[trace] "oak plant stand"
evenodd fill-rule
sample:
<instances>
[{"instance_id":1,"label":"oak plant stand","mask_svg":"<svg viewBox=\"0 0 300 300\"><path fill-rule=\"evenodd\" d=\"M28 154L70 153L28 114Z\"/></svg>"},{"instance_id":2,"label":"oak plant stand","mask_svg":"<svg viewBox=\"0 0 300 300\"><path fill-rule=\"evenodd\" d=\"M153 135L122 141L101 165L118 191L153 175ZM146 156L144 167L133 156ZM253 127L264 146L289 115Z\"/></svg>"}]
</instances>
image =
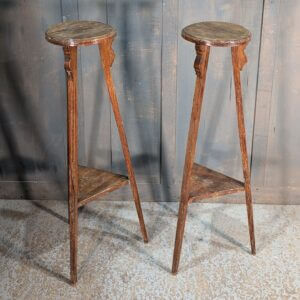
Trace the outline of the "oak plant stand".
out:
<instances>
[{"instance_id":1,"label":"oak plant stand","mask_svg":"<svg viewBox=\"0 0 300 300\"><path fill-rule=\"evenodd\" d=\"M222 22L200 22L185 27L182 31L182 37L191 42L195 43L196 49L196 57L194 65L196 73L196 82L188 136L181 192L181 199L179 209L175 244L172 269L172 274L177 274L178 270L187 213L188 204L194 201L238 192L245 191L251 248L252 255L256 254L253 218L252 200L250 182L250 175L246 144L246 136L243 111L240 72L247 61L244 50L251 38L251 34L248 30L241 26L234 24ZM203 98L209 54L211 46L224 47L231 47L234 80L236 100L237 117L244 178L244 183L194 163L201 109Z\"/></svg>"},{"instance_id":2,"label":"oak plant stand","mask_svg":"<svg viewBox=\"0 0 300 300\"><path fill-rule=\"evenodd\" d=\"M89 21L68 21L50 27L46 32L45 36L48 42L62 46L65 58L64 67L66 72L67 86L67 122L68 144L68 191L70 240L70 275L72 284L77 283L77 262L78 220L78 209L83 206L92 201L130 183L137 212L144 242L148 241L146 229L144 222L138 191L127 142L125 132L111 73L111 69L114 59L114 53L112 47L112 43L116 35L115 29L108 25L99 22ZM128 177L88 167L78 166L78 122L77 99L77 50L78 46L83 45L87 46L97 44L98 46L107 87L121 142L124 156L128 172Z\"/></svg>"}]
</instances>

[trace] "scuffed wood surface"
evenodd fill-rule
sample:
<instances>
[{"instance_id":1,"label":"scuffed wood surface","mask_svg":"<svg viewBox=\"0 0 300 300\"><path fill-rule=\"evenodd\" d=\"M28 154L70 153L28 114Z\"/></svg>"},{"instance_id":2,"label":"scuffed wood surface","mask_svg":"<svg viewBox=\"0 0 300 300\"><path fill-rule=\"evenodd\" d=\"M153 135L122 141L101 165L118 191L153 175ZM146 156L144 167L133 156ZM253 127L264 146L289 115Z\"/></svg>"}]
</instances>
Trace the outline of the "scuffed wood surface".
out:
<instances>
[{"instance_id":1,"label":"scuffed wood surface","mask_svg":"<svg viewBox=\"0 0 300 300\"><path fill-rule=\"evenodd\" d=\"M212 170L203 166L194 163L192 171L191 184L189 196L189 201L201 200L207 198L217 197L238 192L244 191L244 183L220 173Z\"/></svg>"},{"instance_id":2,"label":"scuffed wood surface","mask_svg":"<svg viewBox=\"0 0 300 300\"><path fill-rule=\"evenodd\" d=\"M109 25L100 22L92 21L67 21L52 26L46 31L45 36L48 42L64 46L90 45L94 44L98 44L102 39L112 38L116 36L116 30Z\"/></svg>"},{"instance_id":3,"label":"scuffed wood surface","mask_svg":"<svg viewBox=\"0 0 300 300\"><path fill-rule=\"evenodd\" d=\"M79 207L86 204L94 199L102 196L119 188L128 184L129 182L127 176L116 174L98 169L79 166L79 201L78 205Z\"/></svg>"},{"instance_id":4,"label":"scuffed wood surface","mask_svg":"<svg viewBox=\"0 0 300 300\"><path fill-rule=\"evenodd\" d=\"M251 38L251 33L247 29L242 26L236 24L224 22L216 22L213 21L209 22L201 22L192 24L186 27L182 31L182 37L187 40L195 43L204 45L225 47L227 46L231 47L249 42Z\"/></svg>"}]
</instances>

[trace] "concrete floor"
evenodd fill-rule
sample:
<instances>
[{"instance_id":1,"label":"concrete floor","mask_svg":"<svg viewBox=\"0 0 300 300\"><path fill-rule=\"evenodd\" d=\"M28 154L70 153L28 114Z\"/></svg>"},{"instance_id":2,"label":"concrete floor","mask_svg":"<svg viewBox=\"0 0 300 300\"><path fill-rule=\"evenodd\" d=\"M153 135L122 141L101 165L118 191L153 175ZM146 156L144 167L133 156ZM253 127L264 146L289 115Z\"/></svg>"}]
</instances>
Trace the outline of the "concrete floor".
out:
<instances>
[{"instance_id":1,"label":"concrete floor","mask_svg":"<svg viewBox=\"0 0 300 300\"><path fill-rule=\"evenodd\" d=\"M7 299L300 299L300 206L284 206L256 205L254 209L256 230L257 254L254 258L249 253L249 243L246 216L246 207L242 205L218 204L191 204L189 211L179 273L176 277L170 274L177 216L178 203L143 203L144 215L150 238L150 244L144 244L141 239L133 202L94 202L85 207L80 214L79 265L79 281L76 289L68 284L69 268L69 247L66 203L55 201L6 201L0 200L0 299Z\"/></svg>"}]
</instances>

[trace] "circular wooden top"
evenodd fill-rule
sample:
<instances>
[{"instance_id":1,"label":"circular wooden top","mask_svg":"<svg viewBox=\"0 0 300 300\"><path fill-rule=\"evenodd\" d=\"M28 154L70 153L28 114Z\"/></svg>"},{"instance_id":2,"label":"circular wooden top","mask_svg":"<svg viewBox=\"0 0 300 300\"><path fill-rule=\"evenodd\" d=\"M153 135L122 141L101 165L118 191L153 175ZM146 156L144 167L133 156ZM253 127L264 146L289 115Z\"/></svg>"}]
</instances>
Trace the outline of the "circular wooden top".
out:
<instances>
[{"instance_id":1,"label":"circular wooden top","mask_svg":"<svg viewBox=\"0 0 300 300\"><path fill-rule=\"evenodd\" d=\"M46 40L51 43L63 46L71 46L86 45L97 44L100 40L116 36L116 30L109 25L100 22L92 21L69 21L61 23L49 27L45 34Z\"/></svg>"},{"instance_id":2,"label":"circular wooden top","mask_svg":"<svg viewBox=\"0 0 300 300\"><path fill-rule=\"evenodd\" d=\"M243 27L239 25L225 22L212 22L201 22L189 25L182 30L182 37L187 40L195 43L209 46L230 47L246 43L251 40L251 35L250 31Z\"/></svg>"}]
</instances>

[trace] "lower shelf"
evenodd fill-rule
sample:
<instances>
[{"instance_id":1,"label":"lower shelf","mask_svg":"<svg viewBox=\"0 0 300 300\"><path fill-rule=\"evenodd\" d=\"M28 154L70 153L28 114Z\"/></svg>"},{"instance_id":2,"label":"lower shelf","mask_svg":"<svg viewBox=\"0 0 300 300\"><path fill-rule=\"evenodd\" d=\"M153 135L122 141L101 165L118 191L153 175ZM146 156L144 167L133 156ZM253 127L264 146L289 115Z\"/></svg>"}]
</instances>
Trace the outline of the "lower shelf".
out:
<instances>
[{"instance_id":1,"label":"lower shelf","mask_svg":"<svg viewBox=\"0 0 300 300\"><path fill-rule=\"evenodd\" d=\"M191 202L197 200L203 200L201 199L216 197L234 193L244 191L244 183L220 173L207 168L198 164L194 163L192 170L192 180L190 189L189 200Z\"/></svg>"},{"instance_id":2,"label":"lower shelf","mask_svg":"<svg viewBox=\"0 0 300 300\"><path fill-rule=\"evenodd\" d=\"M128 184L129 181L127 176L120 175L105 171L87 167L79 166L78 172L79 178L79 192L78 207L82 206L93 200L117 189Z\"/></svg>"}]
</instances>

